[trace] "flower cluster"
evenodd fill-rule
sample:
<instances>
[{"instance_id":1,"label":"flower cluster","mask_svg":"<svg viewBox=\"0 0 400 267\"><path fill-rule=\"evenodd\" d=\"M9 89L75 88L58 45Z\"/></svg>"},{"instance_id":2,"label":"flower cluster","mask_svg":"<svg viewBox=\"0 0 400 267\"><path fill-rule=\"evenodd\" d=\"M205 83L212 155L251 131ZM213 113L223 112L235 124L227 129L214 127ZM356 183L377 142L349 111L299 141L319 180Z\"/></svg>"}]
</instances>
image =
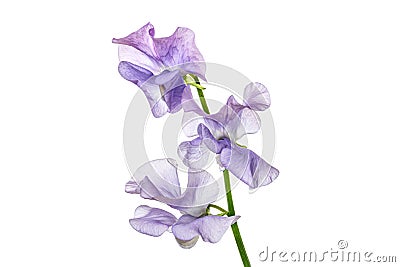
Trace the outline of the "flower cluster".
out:
<instances>
[{"instance_id":1,"label":"flower cluster","mask_svg":"<svg viewBox=\"0 0 400 267\"><path fill-rule=\"evenodd\" d=\"M144 206L140 206L136 209L134 218L130 220L131 226L136 230L141 233L153 236L159 236L170 228L179 244L184 248L190 248L195 244L200 235L204 241L213 243L218 242L231 224L237 221L238 216L226 217L208 214L208 205L216 200L219 192L218 184L214 181L212 176L207 171L188 171L188 182L186 190L182 193L177 172L177 163L172 159L159 159L147 163L138 168L133 177L126 185L125 192L133 194L137 194L146 199L156 200L166 204L175 209L180 211L183 215L178 219L173 215L165 210Z\"/></svg>"},{"instance_id":2,"label":"flower cluster","mask_svg":"<svg viewBox=\"0 0 400 267\"><path fill-rule=\"evenodd\" d=\"M194 34L189 28L178 28L170 37L156 38L154 27L149 23L138 30L123 38L112 40L119 45L119 72L123 78L136 84L145 94L154 117L161 117L168 113L173 113L183 110L184 114L182 128L185 134L194 139L179 144L178 154L182 161L188 168L188 181L186 189L182 191L179 180L176 161L172 159L159 159L148 162L138 168L126 185L125 192L132 194L139 194L142 198L158 201L181 213L179 219L166 210L142 205L137 208L130 224L138 232L157 237L167 231L172 232L181 247L192 248L200 237L205 241L213 243L218 242L229 227L235 225L239 217L232 212L211 204L217 200L219 190L217 182L205 169L208 158L215 153L217 162L228 176L229 172L253 189L267 185L277 178L280 172L251 150L237 142L245 135L260 131L260 120L257 113L268 109L270 105L270 97L267 88L259 83L248 84L244 91L243 102L239 103L232 95L217 113L210 114L206 105L201 108L192 95L191 86L197 88L200 97L204 88L200 84L200 79L205 80L206 71L203 57L195 45ZM230 192L226 192L228 197L228 206L234 207ZM217 208L221 213L213 216L209 208Z\"/></svg>"},{"instance_id":3,"label":"flower cluster","mask_svg":"<svg viewBox=\"0 0 400 267\"><path fill-rule=\"evenodd\" d=\"M183 91L188 88L183 78L187 74L193 74L205 79L204 59L194 43L194 33L189 29L179 27L171 36L164 38L154 38L155 32L153 25L148 23L137 31L123 38L118 39L114 38L113 43L120 44L119 49L119 57L120 61L118 69L122 77L129 81L133 82L141 88L146 96L151 108L152 112L155 117L160 117L168 113L175 113L181 109L181 102Z\"/></svg>"},{"instance_id":4,"label":"flower cluster","mask_svg":"<svg viewBox=\"0 0 400 267\"><path fill-rule=\"evenodd\" d=\"M184 142L179 145L178 152L185 164L190 168L201 169L205 164L209 156L207 152L219 154L219 164L245 183L252 189L269 184L278 176L279 172L255 153L243 146L238 145L237 141L245 135L258 132L260 128L260 121L256 111L262 111L267 109L270 105L270 101L269 94L265 86L259 83L252 83L246 86L243 97L245 102L242 104L238 103L233 96L229 97L226 104L216 114L206 114L196 103L189 90L185 91L182 104L185 113L183 130L187 136L198 136L191 141Z\"/></svg>"}]
</instances>

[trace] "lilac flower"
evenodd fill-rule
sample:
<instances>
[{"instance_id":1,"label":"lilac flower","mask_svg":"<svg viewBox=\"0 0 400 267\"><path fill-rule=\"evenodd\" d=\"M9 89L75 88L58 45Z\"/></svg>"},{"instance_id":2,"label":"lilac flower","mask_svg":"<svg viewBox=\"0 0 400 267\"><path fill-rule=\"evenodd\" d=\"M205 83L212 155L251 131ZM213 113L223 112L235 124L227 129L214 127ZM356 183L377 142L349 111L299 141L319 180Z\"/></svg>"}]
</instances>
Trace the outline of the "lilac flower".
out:
<instances>
[{"instance_id":1,"label":"lilac flower","mask_svg":"<svg viewBox=\"0 0 400 267\"><path fill-rule=\"evenodd\" d=\"M214 215L210 215L206 212L208 205L216 200L219 192L218 184L213 179L211 175L205 171L197 171L191 170L188 175L188 184L186 189L182 194L177 173L177 166L175 161L171 159L161 159L148 162L140 167L135 173L130 181L126 185L126 192L134 194L140 194L143 198L155 200L166 204L175 209L179 210L183 215L178 219L172 214L164 210L143 205L138 207L135 212L134 218L130 220L131 226L138 232L152 236L159 236L170 229L181 247L186 248L190 248L194 246L200 235L204 241L213 243L218 242L229 227L239 219L239 216L225 217Z\"/></svg>"},{"instance_id":2,"label":"lilac flower","mask_svg":"<svg viewBox=\"0 0 400 267\"><path fill-rule=\"evenodd\" d=\"M120 61L118 69L122 77L138 85L145 94L151 107L152 112L155 117L160 117L164 115L168 112L173 113L181 110L181 104L182 94L186 87L183 77L187 74L191 74L196 75L204 79L205 69L203 57L197 48L194 41L194 34L190 29L179 27L171 36L162 38L154 38L155 32L153 25L148 23L137 31L123 38L117 39L113 38L113 43L120 44L119 51L119 55Z\"/></svg>"},{"instance_id":3,"label":"lilac flower","mask_svg":"<svg viewBox=\"0 0 400 267\"><path fill-rule=\"evenodd\" d=\"M235 143L246 134L256 133L260 128L260 121L258 116L255 111L263 111L270 107L270 99L268 91L266 87L259 83L252 83L246 86L244 93L244 104L239 104L233 96L229 97L228 101L217 113L209 115L202 111L193 98L190 92L185 92L182 103L185 113L183 130L189 137L198 136L191 141L187 141L180 144L178 149L178 153L185 165L194 169L199 169L203 168L211 152L218 154L219 164L245 183L252 189L269 184L279 175L279 171L264 160L252 151Z\"/></svg>"}]
</instances>

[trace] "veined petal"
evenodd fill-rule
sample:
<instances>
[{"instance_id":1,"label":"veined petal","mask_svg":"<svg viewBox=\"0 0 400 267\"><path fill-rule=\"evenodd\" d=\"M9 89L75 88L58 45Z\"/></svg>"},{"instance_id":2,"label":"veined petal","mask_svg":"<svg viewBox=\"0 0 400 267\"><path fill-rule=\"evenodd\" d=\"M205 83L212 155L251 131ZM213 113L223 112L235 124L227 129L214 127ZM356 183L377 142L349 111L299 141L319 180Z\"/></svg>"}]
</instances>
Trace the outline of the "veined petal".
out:
<instances>
[{"instance_id":1,"label":"veined petal","mask_svg":"<svg viewBox=\"0 0 400 267\"><path fill-rule=\"evenodd\" d=\"M234 111L232 115L229 116L230 120L227 121L227 128L231 135L231 140L235 141L239 139L243 136L247 134L252 134L258 132L261 127L261 123L259 117L256 112L246 105L240 104L233 96L229 97L226 105L229 109Z\"/></svg>"},{"instance_id":2,"label":"veined petal","mask_svg":"<svg viewBox=\"0 0 400 267\"><path fill-rule=\"evenodd\" d=\"M181 107L181 103L182 95L187 85L185 83L180 75L179 70L171 71L166 70L159 74L153 76L144 83L141 87L142 90L146 96L153 114L156 117L160 117L164 115L169 112L173 113L179 111Z\"/></svg>"},{"instance_id":3,"label":"veined petal","mask_svg":"<svg viewBox=\"0 0 400 267\"><path fill-rule=\"evenodd\" d=\"M177 173L177 163L172 159L161 159L148 162L139 167L133 175L132 180L128 182L126 191L129 193L139 193L144 196L148 196L145 198L157 199L161 197L173 198L177 198L181 196L181 190ZM157 189L157 192L153 191L153 187L150 187L150 183ZM147 186L147 192L145 191Z\"/></svg>"},{"instance_id":4,"label":"veined petal","mask_svg":"<svg viewBox=\"0 0 400 267\"><path fill-rule=\"evenodd\" d=\"M118 52L119 60L129 62L147 69L153 73L156 74L160 73L163 68L165 68L165 67L161 61L149 56L143 52L131 46L125 45L119 45L118 48Z\"/></svg>"},{"instance_id":5,"label":"veined petal","mask_svg":"<svg viewBox=\"0 0 400 267\"><path fill-rule=\"evenodd\" d=\"M205 216L198 218L188 215L182 215L179 219L172 227L172 231L176 238L180 240L187 241L194 239L198 236L202 237L203 241L208 242L215 243L219 241L230 226L236 222L240 217L240 216L225 217L213 215Z\"/></svg>"},{"instance_id":6,"label":"veined petal","mask_svg":"<svg viewBox=\"0 0 400 267\"><path fill-rule=\"evenodd\" d=\"M202 124L201 123L198 127L198 134L204 144L213 152L219 154L224 147L229 146L230 142L228 139L224 138L220 140L217 140L206 126Z\"/></svg>"},{"instance_id":7,"label":"veined petal","mask_svg":"<svg viewBox=\"0 0 400 267\"><path fill-rule=\"evenodd\" d=\"M256 112L251 109L246 107L239 113L240 121L240 127L237 127L238 130L236 131L235 136L235 140L239 139L243 136L247 134L252 134L256 133L260 130L261 126L261 122L259 116Z\"/></svg>"},{"instance_id":8,"label":"veined petal","mask_svg":"<svg viewBox=\"0 0 400 267\"><path fill-rule=\"evenodd\" d=\"M118 44L127 45L133 47L142 52L148 56L158 60L159 58L156 52L153 38L155 33L153 25L150 22L136 31L123 38L114 38L111 42Z\"/></svg>"},{"instance_id":9,"label":"veined petal","mask_svg":"<svg viewBox=\"0 0 400 267\"><path fill-rule=\"evenodd\" d=\"M155 84L149 80L140 87L146 97L153 115L154 117L158 118L164 116L169 110L167 103L162 99L162 93L159 85Z\"/></svg>"},{"instance_id":10,"label":"veined petal","mask_svg":"<svg viewBox=\"0 0 400 267\"><path fill-rule=\"evenodd\" d=\"M255 82L257 83L251 83L246 86L244 92L244 99L246 103L247 106L251 109L257 111L261 111L265 110L269 108L271 104L270 95L267 89L263 84L259 83Z\"/></svg>"},{"instance_id":11,"label":"veined petal","mask_svg":"<svg viewBox=\"0 0 400 267\"><path fill-rule=\"evenodd\" d=\"M121 61L119 64L118 69L120 74L123 78L136 84L140 87L143 83L153 76L152 72L137 65L125 61Z\"/></svg>"},{"instance_id":12,"label":"veined petal","mask_svg":"<svg viewBox=\"0 0 400 267\"><path fill-rule=\"evenodd\" d=\"M199 216L205 213L207 206L216 200L219 192L218 184L208 172L189 169L188 178L188 182L186 190L182 193L179 184L176 162L170 159L162 159L149 162L139 167L133 176L133 179L128 182L125 189L127 193L137 194L146 199L156 200L166 204L186 214L190 214L194 216Z\"/></svg>"},{"instance_id":13,"label":"veined petal","mask_svg":"<svg viewBox=\"0 0 400 267\"><path fill-rule=\"evenodd\" d=\"M204 214L206 209L208 205L216 200L218 196L219 190L218 184L209 173L205 171L201 171L189 170L188 177L188 183L187 187L185 191L180 198L170 201L170 206L181 211L186 214L189 214L193 216L198 217Z\"/></svg>"},{"instance_id":14,"label":"veined petal","mask_svg":"<svg viewBox=\"0 0 400 267\"><path fill-rule=\"evenodd\" d=\"M186 141L181 143L178 148L178 154L184 164L190 168L199 170L205 167L210 158L216 153L216 154L220 153L222 149L230 145L229 139L225 138L218 140L213 136L208 128L203 124L198 124L198 137L190 141Z\"/></svg>"},{"instance_id":15,"label":"veined petal","mask_svg":"<svg viewBox=\"0 0 400 267\"><path fill-rule=\"evenodd\" d=\"M119 66L119 73L126 79L136 84L142 89L146 96L150 105L152 113L156 117L160 117L168 113L175 113L181 109L182 94L187 86L182 77L187 74L195 74L205 80L205 66L203 57L195 45L194 34L190 29L184 28L178 28L171 36L162 38L154 38L155 32L153 25L148 22L145 26L123 38L114 38L113 43L120 44L119 49L119 57L121 62ZM163 81L161 84L159 80Z\"/></svg>"},{"instance_id":16,"label":"veined petal","mask_svg":"<svg viewBox=\"0 0 400 267\"><path fill-rule=\"evenodd\" d=\"M136 181L131 180L127 182L125 186L125 191L126 193L135 194L140 194L140 187Z\"/></svg>"},{"instance_id":17,"label":"veined petal","mask_svg":"<svg viewBox=\"0 0 400 267\"><path fill-rule=\"evenodd\" d=\"M222 106L218 112L213 114L206 114L202 111L189 92L184 92L182 99L182 106L185 112L183 117L182 128L185 134L190 137L196 135L195 129L201 124L204 124L209 130L212 135L217 139L221 139L225 137L230 139L234 142L246 134L250 134L258 132L261 125L259 117L255 111L251 110L248 106L238 103L234 97L232 96L228 98L226 105Z\"/></svg>"},{"instance_id":18,"label":"veined petal","mask_svg":"<svg viewBox=\"0 0 400 267\"><path fill-rule=\"evenodd\" d=\"M180 65L180 68L184 70L188 73L196 74L197 75L204 79L205 71L204 59L197 47L195 43L195 37L194 32L187 28L178 27L174 33L171 36L162 38L154 38L154 43L157 54L165 65L171 67L175 66Z\"/></svg>"},{"instance_id":19,"label":"veined petal","mask_svg":"<svg viewBox=\"0 0 400 267\"><path fill-rule=\"evenodd\" d=\"M267 185L273 181L278 177L279 173L277 169L273 167L260 157L252 151L248 149L240 147L232 143L231 146L222 150L220 157L221 164L239 179L248 185L250 189L254 189L263 186Z\"/></svg>"},{"instance_id":20,"label":"veined petal","mask_svg":"<svg viewBox=\"0 0 400 267\"><path fill-rule=\"evenodd\" d=\"M154 38L155 32L153 25L148 22L145 26L123 38L114 38L112 42L121 45L119 53L121 60L130 62L134 64L143 66L156 74L163 68L176 68L182 70L184 74L189 73L197 75L205 80L205 66L204 59L197 47L195 43L195 37L193 31L187 28L178 27L174 33L170 37ZM129 50L129 47L134 48Z\"/></svg>"},{"instance_id":21,"label":"veined petal","mask_svg":"<svg viewBox=\"0 0 400 267\"><path fill-rule=\"evenodd\" d=\"M171 113L175 113L181 109L182 95L185 90L189 90L182 77L179 71L175 70L170 72L169 71L165 71L157 77L158 79L154 82L161 87L163 87L165 91L160 93L163 93L162 98L168 106L168 111ZM163 77L168 75L168 80Z\"/></svg>"},{"instance_id":22,"label":"veined petal","mask_svg":"<svg viewBox=\"0 0 400 267\"><path fill-rule=\"evenodd\" d=\"M182 108L184 111L182 122L182 130L186 136L191 137L198 135L198 125L201 123L205 124L205 119L204 119L207 115L198 105L194 99L191 90L184 90L182 97Z\"/></svg>"},{"instance_id":23,"label":"veined petal","mask_svg":"<svg viewBox=\"0 0 400 267\"><path fill-rule=\"evenodd\" d=\"M134 218L129 220L131 226L137 231L141 233L156 237L160 236L172 226L177 220L175 216L168 212L161 209L156 208L152 208L145 205L143 205L138 207L135 211Z\"/></svg>"},{"instance_id":24,"label":"veined petal","mask_svg":"<svg viewBox=\"0 0 400 267\"><path fill-rule=\"evenodd\" d=\"M182 106L185 112L193 112L198 115L201 116L207 115L206 114L201 107L199 107L193 97L191 90L186 90L182 96ZM197 130L197 127L196 128Z\"/></svg>"},{"instance_id":25,"label":"veined petal","mask_svg":"<svg viewBox=\"0 0 400 267\"><path fill-rule=\"evenodd\" d=\"M177 152L184 164L190 168L199 170L205 168L209 159L213 155L210 151L204 143L203 145L202 139L198 137L198 138L194 139L191 141L186 141L181 143L178 148Z\"/></svg>"}]
</instances>

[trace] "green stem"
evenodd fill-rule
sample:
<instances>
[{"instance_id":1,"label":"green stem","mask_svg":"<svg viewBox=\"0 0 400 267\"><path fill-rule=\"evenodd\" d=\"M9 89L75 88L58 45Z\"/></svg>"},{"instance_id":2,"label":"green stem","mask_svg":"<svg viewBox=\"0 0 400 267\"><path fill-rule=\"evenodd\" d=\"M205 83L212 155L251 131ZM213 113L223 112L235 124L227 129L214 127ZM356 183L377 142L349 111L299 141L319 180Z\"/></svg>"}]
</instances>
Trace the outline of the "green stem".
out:
<instances>
[{"instance_id":1,"label":"green stem","mask_svg":"<svg viewBox=\"0 0 400 267\"><path fill-rule=\"evenodd\" d=\"M231 190L230 181L229 172L226 168L223 172L225 187L226 194L228 206L228 212L229 210L228 216L234 216L235 214L232 195Z\"/></svg>"},{"instance_id":2,"label":"green stem","mask_svg":"<svg viewBox=\"0 0 400 267\"><path fill-rule=\"evenodd\" d=\"M195 86L197 90L198 95L203 109L205 113L210 114L210 113L206 100L204 96L204 94L202 90L206 89L205 88L201 86L199 78L196 75L190 74L189 75L194 81L197 86ZM194 86L193 83L192 85ZM191 84L190 82L189 84Z\"/></svg>"},{"instance_id":3,"label":"green stem","mask_svg":"<svg viewBox=\"0 0 400 267\"><path fill-rule=\"evenodd\" d=\"M244 243L243 243L239 229L238 224L234 222L231 226L232 231L239 251L244 267L250 267L251 265L245 249ZM227 200L228 206L228 211L227 216L234 216L235 214L234 206L233 201L231 190L230 180L229 175L229 171L225 169L223 172ZM208 106L202 90L197 87L197 90L200 100L203 109L205 113L210 114ZM200 82L197 76L191 74L196 83L200 85ZM210 204L210 206L214 204Z\"/></svg>"},{"instance_id":4,"label":"green stem","mask_svg":"<svg viewBox=\"0 0 400 267\"><path fill-rule=\"evenodd\" d=\"M210 114L210 112L207 104L202 90L198 88L197 87L197 92L199 96L200 101L203 109L205 113Z\"/></svg>"},{"instance_id":5,"label":"green stem","mask_svg":"<svg viewBox=\"0 0 400 267\"><path fill-rule=\"evenodd\" d=\"M232 223L231 227L237 246L244 266L246 267L250 267L251 265L243 242L237 222L233 224ZM223 172L226 194L228 206L228 212L229 210L228 216L234 216L235 214L234 206L233 201L231 190L230 182L229 171L225 169Z\"/></svg>"}]
</instances>

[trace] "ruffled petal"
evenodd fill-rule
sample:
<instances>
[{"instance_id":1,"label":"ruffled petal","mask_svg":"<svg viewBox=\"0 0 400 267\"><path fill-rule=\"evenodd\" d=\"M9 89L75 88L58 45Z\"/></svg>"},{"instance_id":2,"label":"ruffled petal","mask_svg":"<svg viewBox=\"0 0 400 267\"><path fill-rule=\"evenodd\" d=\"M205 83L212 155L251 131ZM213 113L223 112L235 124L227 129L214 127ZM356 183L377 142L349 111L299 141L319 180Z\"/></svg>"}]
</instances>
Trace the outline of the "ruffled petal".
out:
<instances>
[{"instance_id":1,"label":"ruffled petal","mask_svg":"<svg viewBox=\"0 0 400 267\"><path fill-rule=\"evenodd\" d=\"M224 148L230 144L229 140L225 138L218 140L216 139L210 131L209 128L202 124L201 123L198 127L198 134L204 144L213 152L219 154L223 148Z\"/></svg>"},{"instance_id":2,"label":"ruffled petal","mask_svg":"<svg viewBox=\"0 0 400 267\"><path fill-rule=\"evenodd\" d=\"M131 180L127 182L125 186L125 191L126 193L135 194L140 194L140 187L136 181Z\"/></svg>"},{"instance_id":3,"label":"ruffled petal","mask_svg":"<svg viewBox=\"0 0 400 267\"><path fill-rule=\"evenodd\" d=\"M183 117L182 126L183 132L189 137L195 136L198 128L200 124L204 124L210 131L213 136L217 139L221 139L225 137L235 141L247 134L252 134L258 132L261 125L259 117L254 111L245 105L239 104L233 96L228 98L226 105L222 106L218 112L213 114L205 114L194 100L190 92L184 92L182 99L182 107L185 112Z\"/></svg>"},{"instance_id":4,"label":"ruffled petal","mask_svg":"<svg viewBox=\"0 0 400 267\"><path fill-rule=\"evenodd\" d=\"M153 199L158 199L162 197L171 198L177 198L181 196L181 190L177 173L177 164L175 160L171 159L161 159L148 162L139 167L133 175L132 180L127 183L126 190L129 193L140 194L146 198Z\"/></svg>"},{"instance_id":5,"label":"ruffled petal","mask_svg":"<svg viewBox=\"0 0 400 267\"><path fill-rule=\"evenodd\" d=\"M163 69L168 68L179 68L184 74L189 73L197 75L205 80L205 66L204 59L197 47L195 43L195 37L193 31L187 28L178 27L171 36L162 38L154 38L155 32L153 25L149 23L138 30L123 38L114 38L112 43L120 44L119 56L121 61L127 61L142 66L156 74Z\"/></svg>"},{"instance_id":6,"label":"ruffled petal","mask_svg":"<svg viewBox=\"0 0 400 267\"><path fill-rule=\"evenodd\" d=\"M240 127L237 127L238 130L235 133L235 140L239 139L243 136L247 134L252 134L256 133L260 130L261 126L261 122L258 114L251 109L246 107L239 113L240 121Z\"/></svg>"},{"instance_id":7,"label":"ruffled petal","mask_svg":"<svg viewBox=\"0 0 400 267\"><path fill-rule=\"evenodd\" d=\"M153 114L157 118L162 116L169 112L172 113L179 111L181 107L182 94L187 86L180 75L179 70L172 71L165 70L161 74L153 76L144 83L141 88L145 95L148 101Z\"/></svg>"},{"instance_id":8,"label":"ruffled petal","mask_svg":"<svg viewBox=\"0 0 400 267\"><path fill-rule=\"evenodd\" d=\"M140 87L141 89L144 93L146 97L153 115L154 117L158 118L163 116L168 113L169 109L167 104L162 98L162 94L160 85L154 83L154 76Z\"/></svg>"},{"instance_id":9,"label":"ruffled petal","mask_svg":"<svg viewBox=\"0 0 400 267\"><path fill-rule=\"evenodd\" d=\"M257 83L251 83L246 86L244 92L244 99L247 106L251 109L257 111L261 111L265 110L269 108L271 104L270 95L267 89L263 84L259 83L255 82Z\"/></svg>"},{"instance_id":10,"label":"ruffled petal","mask_svg":"<svg viewBox=\"0 0 400 267\"><path fill-rule=\"evenodd\" d=\"M133 176L133 179L126 184L125 191L134 194L140 194L141 197L158 201L166 204L186 214L190 214L194 216L199 216L205 213L207 206L216 200L219 192L218 184L208 172L189 169L188 178L188 182L186 190L182 193L179 184L176 162L170 159L161 159L149 162L139 167Z\"/></svg>"},{"instance_id":11,"label":"ruffled petal","mask_svg":"<svg viewBox=\"0 0 400 267\"><path fill-rule=\"evenodd\" d=\"M201 171L189 170L188 179L188 183L187 187L185 191L179 199L171 200L170 206L174 208L179 210L185 214L189 214L193 216L198 217L204 214L208 205L216 200L218 196L219 190L218 184L209 173L205 171Z\"/></svg>"},{"instance_id":12,"label":"ruffled petal","mask_svg":"<svg viewBox=\"0 0 400 267\"><path fill-rule=\"evenodd\" d=\"M172 231L176 238L180 240L187 241L192 240L198 236L202 237L203 241L208 242L215 243L219 241L230 226L236 222L241 216L224 217L212 215L202 217L198 218L188 215L183 215L172 227Z\"/></svg>"},{"instance_id":13,"label":"ruffled petal","mask_svg":"<svg viewBox=\"0 0 400 267\"><path fill-rule=\"evenodd\" d=\"M239 179L248 185L250 189L254 189L259 187L267 185L273 181L278 177L279 173L277 169L273 167L252 151L248 149L240 147L232 143L230 147L223 149L220 155L220 161L223 167L227 169Z\"/></svg>"},{"instance_id":14,"label":"ruffled petal","mask_svg":"<svg viewBox=\"0 0 400 267\"><path fill-rule=\"evenodd\" d=\"M230 111L235 111L229 116L229 120L227 120L227 129L230 134L232 140L236 141L242 137L247 134L251 134L255 133L259 131L261 127L261 123L259 117L256 112L246 105L240 104L233 96L229 97L226 105Z\"/></svg>"},{"instance_id":15,"label":"ruffled petal","mask_svg":"<svg viewBox=\"0 0 400 267\"><path fill-rule=\"evenodd\" d=\"M139 66L126 61L121 61L118 66L118 70L120 74L123 78L136 84L140 87L143 83L149 79L153 74L152 72Z\"/></svg>"},{"instance_id":16,"label":"ruffled petal","mask_svg":"<svg viewBox=\"0 0 400 267\"><path fill-rule=\"evenodd\" d=\"M152 236L157 237L161 235L171 227L177 220L175 216L168 212L161 209L156 208L152 208L145 205L143 205L138 207L135 211L134 218L129 220L131 226L137 231L144 234Z\"/></svg>"},{"instance_id":17,"label":"ruffled petal","mask_svg":"<svg viewBox=\"0 0 400 267\"><path fill-rule=\"evenodd\" d=\"M120 62L123 61L129 62L138 66L140 66L150 71L154 74L157 74L161 72L165 67L161 61L149 56L143 52L133 47L126 45L119 45L118 48L118 54Z\"/></svg>"},{"instance_id":18,"label":"ruffled petal","mask_svg":"<svg viewBox=\"0 0 400 267\"><path fill-rule=\"evenodd\" d=\"M178 27L174 33L171 36L162 38L154 38L154 43L156 51L158 55L164 64L169 67L180 65L179 68L184 70L187 73L191 73L199 76L203 79L205 79L205 68L204 59L197 47L195 43L195 37L194 32L187 28Z\"/></svg>"},{"instance_id":19,"label":"ruffled petal","mask_svg":"<svg viewBox=\"0 0 400 267\"><path fill-rule=\"evenodd\" d=\"M130 46L142 52L148 56L158 60L159 58L156 52L153 38L155 33L153 25L150 22L136 31L123 38L113 38L112 42L118 44Z\"/></svg>"},{"instance_id":20,"label":"ruffled petal","mask_svg":"<svg viewBox=\"0 0 400 267\"><path fill-rule=\"evenodd\" d=\"M195 140L182 142L179 146L177 152L183 163L190 168L199 170L205 168L210 159L213 155L211 152L203 142L201 138L196 138Z\"/></svg>"},{"instance_id":21,"label":"ruffled petal","mask_svg":"<svg viewBox=\"0 0 400 267\"><path fill-rule=\"evenodd\" d=\"M198 124L198 137L190 141L186 141L181 143L178 148L178 154L181 159L185 165L192 169L199 170L205 168L210 159L215 154L219 154L222 149L230 145L230 140L226 138L222 138L221 140L217 140L211 133L209 129L203 124Z\"/></svg>"},{"instance_id":22,"label":"ruffled petal","mask_svg":"<svg viewBox=\"0 0 400 267\"><path fill-rule=\"evenodd\" d=\"M205 119L207 115L199 106L194 99L191 90L185 90L182 95L182 108L184 111L182 122L182 130L186 136L191 137L198 135L198 127L200 123L205 124Z\"/></svg>"},{"instance_id":23,"label":"ruffled petal","mask_svg":"<svg viewBox=\"0 0 400 267\"><path fill-rule=\"evenodd\" d=\"M163 101L165 102L168 107L168 111L171 113L175 113L181 109L182 95L185 90L190 90L185 83L178 70L174 71L164 71L163 73L169 73L171 77L167 80L163 79L165 80L160 79L155 82L163 87L165 91L162 97Z\"/></svg>"}]
</instances>

